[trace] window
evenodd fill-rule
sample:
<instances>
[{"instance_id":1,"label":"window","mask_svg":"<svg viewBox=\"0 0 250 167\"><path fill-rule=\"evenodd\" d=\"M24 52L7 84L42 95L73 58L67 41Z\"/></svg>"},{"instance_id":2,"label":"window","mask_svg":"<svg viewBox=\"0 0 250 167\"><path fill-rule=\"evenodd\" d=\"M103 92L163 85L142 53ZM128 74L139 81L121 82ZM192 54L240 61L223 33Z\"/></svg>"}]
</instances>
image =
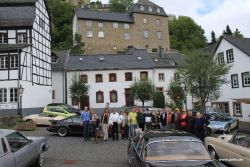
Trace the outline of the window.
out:
<instances>
[{"instance_id":1,"label":"window","mask_svg":"<svg viewBox=\"0 0 250 167\"><path fill-rule=\"evenodd\" d=\"M6 33L0 33L0 43L4 44L2 43L8 43L8 34Z\"/></svg>"},{"instance_id":2,"label":"window","mask_svg":"<svg viewBox=\"0 0 250 167\"><path fill-rule=\"evenodd\" d=\"M27 43L27 34L25 33L18 33L17 36L17 43Z\"/></svg>"},{"instance_id":3,"label":"window","mask_svg":"<svg viewBox=\"0 0 250 167\"><path fill-rule=\"evenodd\" d=\"M98 22L98 27L103 27L103 22Z\"/></svg>"},{"instance_id":4,"label":"window","mask_svg":"<svg viewBox=\"0 0 250 167\"><path fill-rule=\"evenodd\" d=\"M165 78L164 73L160 73L158 74L159 80L160 81L165 81Z\"/></svg>"},{"instance_id":5,"label":"window","mask_svg":"<svg viewBox=\"0 0 250 167\"><path fill-rule=\"evenodd\" d=\"M147 19L145 18L143 18L143 23L146 24L147 24Z\"/></svg>"},{"instance_id":6,"label":"window","mask_svg":"<svg viewBox=\"0 0 250 167\"><path fill-rule=\"evenodd\" d=\"M99 39L100 38L104 38L104 32L103 31L99 31L98 34Z\"/></svg>"},{"instance_id":7,"label":"window","mask_svg":"<svg viewBox=\"0 0 250 167\"><path fill-rule=\"evenodd\" d=\"M224 53L222 52L220 53L218 53L218 63L221 64L225 62L224 59Z\"/></svg>"},{"instance_id":8,"label":"window","mask_svg":"<svg viewBox=\"0 0 250 167\"><path fill-rule=\"evenodd\" d=\"M102 74L97 74L96 77L96 82L103 82Z\"/></svg>"},{"instance_id":9,"label":"window","mask_svg":"<svg viewBox=\"0 0 250 167\"><path fill-rule=\"evenodd\" d=\"M86 21L86 25L90 27L92 27L92 21Z\"/></svg>"},{"instance_id":10,"label":"window","mask_svg":"<svg viewBox=\"0 0 250 167\"><path fill-rule=\"evenodd\" d=\"M129 29L130 27L130 25L126 23L124 25L124 29Z\"/></svg>"},{"instance_id":11,"label":"window","mask_svg":"<svg viewBox=\"0 0 250 167\"><path fill-rule=\"evenodd\" d=\"M117 95L117 91L113 90L110 92L110 102L113 103L118 101L117 98L118 100Z\"/></svg>"},{"instance_id":12,"label":"window","mask_svg":"<svg viewBox=\"0 0 250 167\"><path fill-rule=\"evenodd\" d=\"M18 100L18 95L17 90L18 92L17 88L11 88L10 91L10 102L17 102Z\"/></svg>"},{"instance_id":13,"label":"window","mask_svg":"<svg viewBox=\"0 0 250 167\"><path fill-rule=\"evenodd\" d=\"M130 33L129 32L125 32L124 35L124 39L126 40L130 40Z\"/></svg>"},{"instance_id":14,"label":"window","mask_svg":"<svg viewBox=\"0 0 250 167\"><path fill-rule=\"evenodd\" d=\"M156 48L152 48L152 52L158 52L158 49Z\"/></svg>"},{"instance_id":15,"label":"window","mask_svg":"<svg viewBox=\"0 0 250 167\"><path fill-rule=\"evenodd\" d=\"M161 93L165 92L164 91L163 87L157 87L156 90L156 92Z\"/></svg>"},{"instance_id":16,"label":"window","mask_svg":"<svg viewBox=\"0 0 250 167\"><path fill-rule=\"evenodd\" d=\"M87 37L93 37L93 32L91 31L87 31Z\"/></svg>"},{"instance_id":17,"label":"window","mask_svg":"<svg viewBox=\"0 0 250 167\"><path fill-rule=\"evenodd\" d=\"M233 49L228 50L226 51L227 59L227 63L231 63L234 62Z\"/></svg>"},{"instance_id":18,"label":"window","mask_svg":"<svg viewBox=\"0 0 250 167\"><path fill-rule=\"evenodd\" d=\"M152 7L147 8L149 9L149 12L152 12Z\"/></svg>"},{"instance_id":19,"label":"window","mask_svg":"<svg viewBox=\"0 0 250 167\"><path fill-rule=\"evenodd\" d=\"M88 76L86 75L81 75L80 78L83 82L87 83L88 81Z\"/></svg>"},{"instance_id":20,"label":"window","mask_svg":"<svg viewBox=\"0 0 250 167\"><path fill-rule=\"evenodd\" d=\"M157 8L157 12L160 13L161 12L160 8Z\"/></svg>"},{"instance_id":21,"label":"window","mask_svg":"<svg viewBox=\"0 0 250 167\"><path fill-rule=\"evenodd\" d=\"M55 99L55 90L52 90L52 99Z\"/></svg>"},{"instance_id":22,"label":"window","mask_svg":"<svg viewBox=\"0 0 250 167\"><path fill-rule=\"evenodd\" d=\"M141 5L140 8L141 12L142 11L144 10L144 6Z\"/></svg>"},{"instance_id":23,"label":"window","mask_svg":"<svg viewBox=\"0 0 250 167\"><path fill-rule=\"evenodd\" d=\"M45 21L41 18L39 18L39 26L43 28L44 30L45 26Z\"/></svg>"},{"instance_id":24,"label":"window","mask_svg":"<svg viewBox=\"0 0 250 167\"><path fill-rule=\"evenodd\" d=\"M246 73L242 73L242 83L243 87L250 87L250 72L244 72Z\"/></svg>"},{"instance_id":25,"label":"window","mask_svg":"<svg viewBox=\"0 0 250 167\"><path fill-rule=\"evenodd\" d=\"M149 31L144 31L144 38L149 38Z\"/></svg>"},{"instance_id":26,"label":"window","mask_svg":"<svg viewBox=\"0 0 250 167\"><path fill-rule=\"evenodd\" d=\"M10 68L18 68L18 55L11 55L10 58Z\"/></svg>"},{"instance_id":27,"label":"window","mask_svg":"<svg viewBox=\"0 0 250 167\"><path fill-rule=\"evenodd\" d=\"M15 132L7 136L6 137L6 138L9 144L11 151L11 152L15 152L21 149L29 143L29 141L23 136L19 133L17 132Z\"/></svg>"},{"instance_id":28,"label":"window","mask_svg":"<svg viewBox=\"0 0 250 167\"><path fill-rule=\"evenodd\" d=\"M9 68L9 57L7 56L0 56L0 69L5 69Z\"/></svg>"},{"instance_id":29,"label":"window","mask_svg":"<svg viewBox=\"0 0 250 167\"><path fill-rule=\"evenodd\" d=\"M227 113L229 113L229 103L227 102L219 102L215 103L212 103L216 105L216 108L219 108L222 112Z\"/></svg>"},{"instance_id":30,"label":"window","mask_svg":"<svg viewBox=\"0 0 250 167\"><path fill-rule=\"evenodd\" d=\"M158 31L159 32L156 32L157 39L160 39L158 40L162 39L162 33Z\"/></svg>"},{"instance_id":31,"label":"window","mask_svg":"<svg viewBox=\"0 0 250 167\"><path fill-rule=\"evenodd\" d=\"M96 91L96 103L103 103L104 102L104 98L103 93L102 91L98 91L97 93Z\"/></svg>"},{"instance_id":32,"label":"window","mask_svg":"<svg viewBox=\"0 0 250 167\"><path fill-rule=\"evenodd\" d=\"M132 81L133 80L132 77L132 73L131 72L127 72L126 74L125 72L125 81Z\"/></svg>"},{"instance_id":33,"label":"window","mask_svg":"<svg viewBox=\"0 0 250 167\"><path fill-rule=\"evenodd\" d=\"M147 80L148 78L148 72L140 72L140 79L143 80Z\"/></svg>"},{"instance_id":34,"label":"window","mask_svg":"<svg viewBox=\"0 0 250 167\"><path fill-rule=\"evenodd\" d=\"M234 102L233 105L234 116L242 116L242 113L241 104L237 102Z\"/></svg>"},{"instance_id":35,"label":"window","mask_svg":"<svg viewBox=\"0 0 250 167\"><path fill-rule=\"evenodd\" d=\"M116 28L116 30L119 26L117 22L114 22L113 24L113 28Z\"/></svg>"},{"instance_id":36,"label":"window","mask_svg":"<svg viewBox=\"0 0 250 167\"><path fill-rule=\"evenodd\" d=\"M235 74L231 75L231 82L232 88L239 88L238 74Z\"/></svg>"},{"instance_id":37,"label":"window","mask_svg":"<svg viewBox=\"0 0 250 167\"><path fill-rule=\"evenodd\" d=\"M156 19L156 25L160 25L160 19Z\"/></svg>"},{"instance_id":38,"label":"window","mask_svg":"<svg viewBox=\"0 0 250 167\"><path fill-rule=\"evenodd\" d=\"M109 82L116 82L116 74L115 73L111 73L110 75L109 73Z\"/></svg>"},{"instance_id":39,"label":"window","mask_svg":"<svg viewBox=\"0 0 250 167\"><path fill-rule=\"evenodd\" d=\"M7 148L7 145L5 141L4 138L1 138L1 145L2 145L2 150L3 152L2 152L2 155L1 152L0 152L0 156L2 156L4 154L8 152L8 148ZM1 148L1 147L0 147ZM1 151L1 150L0 151Z\"/></svg>"},{"instance_id":40,"label":"window","mask_svg":"<svg viewBox=\"0 0 250 167\"><path fill-rule=\"evenodd\" d=\"M5 88L1 88L0 91L0 103L4 103L7 102L7 89Z\"/></svg>"}]
</instances>

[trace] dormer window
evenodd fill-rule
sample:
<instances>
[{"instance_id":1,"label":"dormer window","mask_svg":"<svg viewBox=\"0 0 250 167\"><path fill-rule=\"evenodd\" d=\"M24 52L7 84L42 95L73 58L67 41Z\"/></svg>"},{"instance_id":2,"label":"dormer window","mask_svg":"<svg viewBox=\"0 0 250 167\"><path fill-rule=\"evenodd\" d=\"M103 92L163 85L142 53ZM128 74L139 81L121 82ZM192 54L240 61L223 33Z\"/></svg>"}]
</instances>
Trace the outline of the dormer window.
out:
<instances>
[{"instance_id":1,"label":"dormer window","mask_svg":"<svg viewBox=\"0 0 250 167\"><path fill-rule=\"evenodd\" d=\"M18 33L17 36L17 43L27 43L27 34L25 33Z\"/></svg>"},{"instance_id":2,"label":"dormer window","mask_svg":"<svg viewBox=\"0 0 250 167\"><path fill-rule=\"evenodd\" d=\"M157 12L160 13L161 12L160 8L157 8Z\"/></svg>"},{"instance_id":3,"label":"dormer window","mask_svg":"<svg viewBox=\"0 0 250 167\"><path fill-rule=\"evenodd\" d=\"M144 11L144 6L141 5L140 8L141 11Z\"/></svg>"},{"instance_id":4,"label":"dormer window","mask_svg":"<svg viewBox=\"0 0 250 167\"><path fill-rule=\"evenodd\" d=\"M149 7L149 12L152 12L152 7Z\"/></svg>"}]
</instances>

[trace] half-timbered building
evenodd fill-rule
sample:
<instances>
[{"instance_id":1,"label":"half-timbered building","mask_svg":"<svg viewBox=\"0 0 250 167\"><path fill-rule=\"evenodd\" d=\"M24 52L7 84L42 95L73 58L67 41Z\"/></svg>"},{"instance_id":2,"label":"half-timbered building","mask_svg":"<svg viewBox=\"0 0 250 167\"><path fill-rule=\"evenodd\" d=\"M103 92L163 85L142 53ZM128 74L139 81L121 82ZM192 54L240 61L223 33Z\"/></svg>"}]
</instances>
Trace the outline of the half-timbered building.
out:
<instances>
[{"instance_id":1,"label":"half-timbered building","mask_svg":"<svg viewBox=\"0 0 250 167\"><path fill-rule=\"evenodd\" d=\"M17 114L18 111L21 111L23 115L36 112L40 112L41 108L52 101L51 78L51 49L50 23L50 19L47 10L46 2L43 0L0 0L0 114Z\"/></svg>"}]
</instances>

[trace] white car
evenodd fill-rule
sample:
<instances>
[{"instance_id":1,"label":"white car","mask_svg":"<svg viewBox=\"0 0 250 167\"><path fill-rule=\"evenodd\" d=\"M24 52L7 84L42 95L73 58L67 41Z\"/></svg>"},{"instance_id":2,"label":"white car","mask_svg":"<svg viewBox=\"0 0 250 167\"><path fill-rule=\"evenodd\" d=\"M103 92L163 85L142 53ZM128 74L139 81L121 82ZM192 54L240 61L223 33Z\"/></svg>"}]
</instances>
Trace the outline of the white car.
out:
<instances>
[{"instance_id":1,"label":"white car","mask_svg":"<svg viewBox=\"0 0 250 167\"><path fill-rule=\"evenodd\" d=\"M25 121L30 121L30 120L37 124L38 125L49 125L47 126L51 125L51 122L49 121L54 120L61 120L65 118L64 116L49 116L43 113L41 114L35 114L27 116L22 119Z\"/></svg>"}]
</instances>

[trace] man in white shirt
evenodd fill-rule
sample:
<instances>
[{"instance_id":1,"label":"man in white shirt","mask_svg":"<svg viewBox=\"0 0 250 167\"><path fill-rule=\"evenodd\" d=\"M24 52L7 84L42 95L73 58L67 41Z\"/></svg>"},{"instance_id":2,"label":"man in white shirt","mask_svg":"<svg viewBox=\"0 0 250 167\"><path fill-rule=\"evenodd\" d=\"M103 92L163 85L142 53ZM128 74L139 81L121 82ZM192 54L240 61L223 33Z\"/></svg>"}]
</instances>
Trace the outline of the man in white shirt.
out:
<instances>
[{"instance_id":1,"label":"man in white shirt","mask_svg":"<svg viewBox=\"0 0 250 167\"><path fill-rule=\"evenodd\" d=\"M120 116L117 111L117 109L112 109L112 113L110 114L109 123L112 127L112 135L114 142L115 140L118 141L118 125L120 121Z\"/></svg>"}]
</instances>

